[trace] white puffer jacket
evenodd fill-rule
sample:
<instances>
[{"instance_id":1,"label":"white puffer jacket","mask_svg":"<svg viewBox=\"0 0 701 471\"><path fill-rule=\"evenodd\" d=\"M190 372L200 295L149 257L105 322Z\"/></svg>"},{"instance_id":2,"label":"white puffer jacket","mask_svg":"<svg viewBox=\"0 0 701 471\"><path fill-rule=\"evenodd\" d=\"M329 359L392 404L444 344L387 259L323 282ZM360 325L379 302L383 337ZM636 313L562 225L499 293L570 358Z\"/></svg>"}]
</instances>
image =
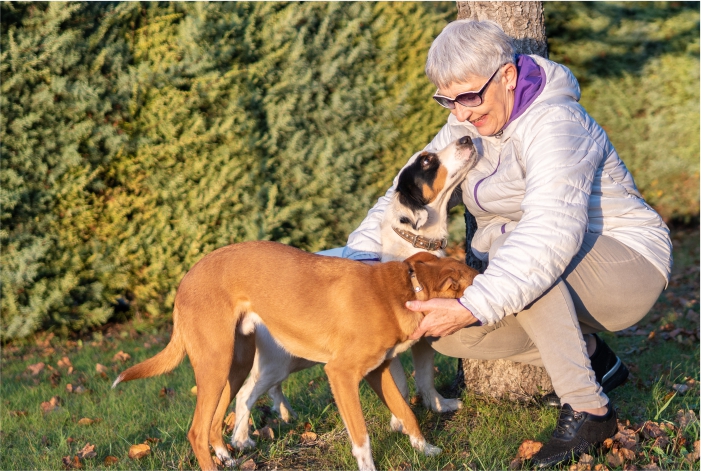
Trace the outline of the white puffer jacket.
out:
<instances>
[{"instance_id":1,"label":"white puffer jacket","mask_svg":"<svg viewBox=\"0 0 701 471\"><path fill-rule=\"evenodd\" d=\"M460 137L470 134L480 155L480 160L462 184L463 200L469 212L475 216L478 228L472 242L472 251L485 261L492 242L503 233L510 232L510 236L483 274L476 277L473 285L467 288L461 300L483 324L494 324L507 315L518 313L550 287L564 271L581 246L585 232L610 236L641 254L668 280L672 263L669 230L656 212L645 202L635 186L633 179L603 130L578 103L580 92L576 79L566 67L537 56L531 56L546 72L546 84L542 92L521 116L509 124L500 137L482 137L470 122L461 123L451 114L446 124L426 149L439 150ZM381 252L379 229L383 213L394 191L393 185L370 211L357 230L350 235L344 254L348 258L361 259Z\"/></svg>"}]
</instances>

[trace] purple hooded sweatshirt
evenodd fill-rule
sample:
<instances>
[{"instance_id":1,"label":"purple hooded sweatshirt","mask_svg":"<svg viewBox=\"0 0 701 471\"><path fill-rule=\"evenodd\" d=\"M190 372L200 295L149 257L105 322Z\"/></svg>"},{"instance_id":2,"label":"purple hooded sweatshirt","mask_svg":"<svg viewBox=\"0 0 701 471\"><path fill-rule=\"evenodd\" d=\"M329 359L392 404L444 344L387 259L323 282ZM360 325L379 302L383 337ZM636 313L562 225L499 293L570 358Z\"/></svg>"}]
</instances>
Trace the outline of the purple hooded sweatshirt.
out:
<instances>
[{"instance_id":1,"label":"purple hooded sweatshirt","mask_svg":"<svg viewBox=\"0 0 701 471\"><path fill-rule=\"evenodd\" d=\"M526 55L517 55L516 67L517 69L517 82L515 90L514 105L509 119L503 128L505 128L513 121L522 115L525 111L535 100L540 94L544 88L546 83L546 78L544 69L537 64L532 58Z\"/></svg>"}]
</instances>

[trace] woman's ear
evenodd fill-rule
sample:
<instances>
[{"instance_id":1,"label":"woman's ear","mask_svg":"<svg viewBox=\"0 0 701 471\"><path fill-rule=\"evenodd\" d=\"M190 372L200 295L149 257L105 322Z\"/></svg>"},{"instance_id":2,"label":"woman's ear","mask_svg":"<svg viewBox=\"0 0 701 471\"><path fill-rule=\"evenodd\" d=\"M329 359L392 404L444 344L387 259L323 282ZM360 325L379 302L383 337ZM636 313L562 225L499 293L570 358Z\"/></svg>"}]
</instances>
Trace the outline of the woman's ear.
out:
<instances>
[{"instance_id":1,"label":"woman's ear","mask_svg":"<svg viewBox=\"0 0 701 471\"><path fill-rule=\"evenodd\" d=\"M510 63L505 65L502 71L502 80L506 87L511 90L515 89L517 80L517 70L515 64Z\"/></svg>"}]
</instances>

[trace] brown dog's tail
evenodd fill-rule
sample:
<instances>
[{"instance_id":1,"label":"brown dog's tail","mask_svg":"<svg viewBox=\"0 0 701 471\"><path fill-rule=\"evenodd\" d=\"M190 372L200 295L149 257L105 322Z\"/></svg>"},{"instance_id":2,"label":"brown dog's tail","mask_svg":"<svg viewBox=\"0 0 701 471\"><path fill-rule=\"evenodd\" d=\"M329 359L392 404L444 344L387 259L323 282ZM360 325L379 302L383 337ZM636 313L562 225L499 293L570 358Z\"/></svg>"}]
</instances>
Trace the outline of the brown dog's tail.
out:
<instances>
[{"instance_id":1,"label":"brown dog's tail","mask_svg":"<svg viewBox=\"0 0 701 471\"><path fill-rule=\"evenodd\" d=\"M160 375L171 371L180 364L186 353L183 341L181 337L177 324L174 328L169 344L163 350L154 356L123 371L113 383L112 388L116 387L119 383L128 381ZM174 313L174 321L177 317L177 307Z\"/></svg>"}]
</instances>

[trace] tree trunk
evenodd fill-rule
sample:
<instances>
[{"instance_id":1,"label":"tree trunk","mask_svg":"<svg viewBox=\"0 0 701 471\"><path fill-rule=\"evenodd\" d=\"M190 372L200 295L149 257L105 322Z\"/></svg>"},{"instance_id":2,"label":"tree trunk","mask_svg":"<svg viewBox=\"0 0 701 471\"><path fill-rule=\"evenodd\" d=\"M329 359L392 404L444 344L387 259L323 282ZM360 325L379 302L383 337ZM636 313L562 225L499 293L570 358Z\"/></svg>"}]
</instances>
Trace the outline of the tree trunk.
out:
<instances>
[{"instance_id":1,"label":"tree trunk","mask_svg":"<svg viewBox=\"0 0 701 471\"><path fill-rule=\"evenodd\" d=\"M463 359L458 365L458 374L456 380L461 382L470 391L477 394L515 401L527 402L553 391L551 380L544 369L530 365L503 360L479 360ZM506 33L513 38L517 54L535 54L548 58L542 1L510 1L496 2L458 1L458 19L490 20L499 24ZM483 263L475 257L470 249L473 236L477 228L476 220L467 210L465 214L466 226L466 263L479 271L484 271Z\"/></svg>"},{"instance_id":2,"label":"tree trunk","mask_svg":"<svg viewBox=\"0 0 701 471\"><path fill-rule=\"evenodd\" d=\"M489 20L493 21L500 25L507 35L513 38L517 53L524 54L535 54L547 58L548 54L543 11L543 3L539 1L503 1L495 2L485 1L481 2L475 1L458 1L458 19Z\"/></svg>"}]
</instances>

